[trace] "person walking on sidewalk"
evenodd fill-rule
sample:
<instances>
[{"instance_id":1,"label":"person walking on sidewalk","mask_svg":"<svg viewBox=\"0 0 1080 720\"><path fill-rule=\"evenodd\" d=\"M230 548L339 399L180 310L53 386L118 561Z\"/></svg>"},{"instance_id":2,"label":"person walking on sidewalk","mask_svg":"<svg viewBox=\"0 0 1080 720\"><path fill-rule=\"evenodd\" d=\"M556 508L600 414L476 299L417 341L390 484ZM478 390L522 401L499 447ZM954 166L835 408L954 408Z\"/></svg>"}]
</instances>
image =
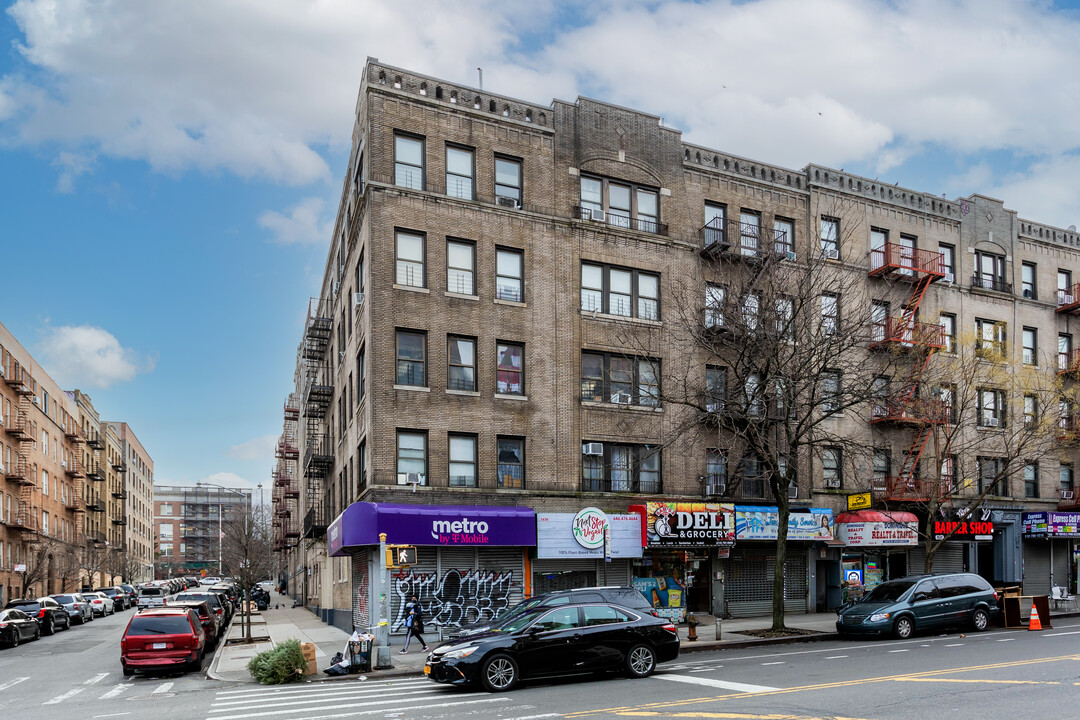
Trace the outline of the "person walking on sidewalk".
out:
<instances>
[{"instance_id":1,"label":"person walking on sidewalk","mask_svg":"<svg viewBox=\"0 0 1080 720\"><path fill-rule=\"evenodd\" d=\"M406 604L405 608L406 616L406 634L404 646L398 654L407 654L409 645L412 637L416 637L422 645L423 652L427 652L429 648L422 636L423 629L423 610L417 596L414 593L410 602Z\"/></svg>"}]
</instances>

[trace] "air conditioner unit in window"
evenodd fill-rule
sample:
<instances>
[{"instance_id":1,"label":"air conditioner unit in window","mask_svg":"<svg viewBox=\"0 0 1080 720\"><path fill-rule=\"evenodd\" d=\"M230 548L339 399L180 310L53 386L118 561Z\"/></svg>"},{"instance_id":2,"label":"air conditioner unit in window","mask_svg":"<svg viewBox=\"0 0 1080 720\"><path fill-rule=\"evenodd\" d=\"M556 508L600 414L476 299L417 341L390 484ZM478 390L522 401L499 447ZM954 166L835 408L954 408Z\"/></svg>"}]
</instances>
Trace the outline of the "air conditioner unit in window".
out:
<instances>
[{"instance_id":1,"label":"air conditioner unit in window","mask_svg":"<svg viewBox=\"0 0 1080 720\"><path fill-rule=\"evenodd\" d=\"M0 464L0 475L2 475L6 473L6 468L4 465Z\"/></svg>"},{"instance_id":2,"label":"air conditioner unit in window","mask_svg":"<svg viewBox=\"0 0 1080 720\"><path fill-rule=\"evenodd\" d=\"M823 251L823 255L825 259L832 260L839 260L839 253L838 249L827 249Z\"/></svg>"},{"instance_id":3,"label":"air conditioner unit in window","mask_svg":"<svg viewBox=\"0 0 1080 720\"><path fill-rule=\"evenodd\" d=\"M604 451L603 444L601 443L583 443L582 448L582 454L590 456L602 456Z\"/></svg>"},{"instance_id":4,"label":"air conditioner unit in window","mask_svg":"<svg viewBox=\"0 0 1080 720\"><path fill-rule=\"evenodd\" d=\"M1074 497L1074 490L1061 490L1060 495L1062 500L1072 500Z\"/></svg>"},{"instance_id":5,"label":"air conditioner unit in window","mask_svg":"<svg viewBox=\"0 0 1080 720\"><path fill-rule=\"evenodd\" d=\"M944 279L946 283L951 284L955 283L955 277L954 273L950 272L946 272Z\"/></svg>"},{"instance_id":6,"label":"air conditioner unit in window","mask_svg":"<svg viewBox=\"0 0 1080 720\"><path fill-rule=\"evenodd\" d=\"M359 306L363 304L365 300L365 293L361 292L355 292L353 298L354 306Z\"/></svg>"},{"instance_id":7,"label":"air conditioner unit in window","mask_svg":"<svg viewBox=\"0 0 1080 720\"><path fill-rule=\"evenodd\" d=\"M824 480L824 487L831 489L841 489L841 482L839 478L828 478Z\"/></svg>"},{"instance_id":8,"label":"air conditioner unit in window","mask_svg":"<svg viewBox=\"0 0 1080 720\"><path fill-rule=\"evenodd\" d=\"M0 377L5 377L5 370L3 365L0 365Z\"/></svg>"},{"instance_id":9,"label":"air conditioner unit in window","mask_svg":"<svg viewBox=\"0 0 1080 720\"><path fill-rule=\"evenodd\" d=\"M518 200L512 197L500 196L495 200L499 206L517 209L520 208L520 204ZM583 215L584 217L584 210Z\"/></svg>"},{"instance_id":10,"label":"air conditioner unit in window","mask_svg":"<svg viewBox=\"0 0 1080 720\"><path fill-rule=\"evenodd\" d=\"M338 295L340 288L340 281L336 281L333 283L332 290L333 294L335 297Z\"/></svg>"},{"instance_id":11,"label":"air conditioner unit in window","mask_svg":"<svg viewBox=\"0 0 1080 720\"><path fill-rule=\"evenodd\" d=\"M706 411L709 413L715 413L719 412L722 407L722 403L718 402L712 402L706 404Z\"/></svg>"},{"instance_id":12,"label":"air conditioner unit in window","mask_svg":"<svg viewBox=\"0 0 1080 720\"><path fill-rule=\"evenodd\" d=\"M33 404L36 405L40 406L41 402L38 396L33 396L32 399Z\"/></svg>"},{"instance_id":13,"label":"air conditioner unit in window","mask_svg":"<svg viewBox=\"0 0 1080 720\"><path fill-rule=\"evenodd\" d=\"M795 261L797 258L797 254L793 251L787 251L786 254L786 259L790 261Z\"/></svg>"},{"instance_id":14,"label":"air conditioner unit in window","mask_svg":"<svg viewBox=\"0 0 1080 720\"><path fill-rule=\"evenodd\" d=\"M606 215L603 210L591 209L583 209L582 212L583 219L590 220L596 222L606 222Z\"/></svg>"},{"instance_id":15,"label":"air conditioner unit in window","mask_svg":"<svg viewBox=\"0 0 1080 720\"><path fill-rule=\"evenodd\" d=\"M704 492L706 496L718 496L723 495L726 490L726 483L715 483L713 484L706 484Z\"/></svg>"},{"instance_id":16,"label":"air conditioner unit in window","mask_svg":"<svg viewBox=\"0 0 1080 720\"><path fill-rule=\"evenodd\" d=\"M986 418L986 425L989 427L998 427L999 423L999 418L995 417Z\"/></svg>"},{"instance_id":17,"label":"air conditioner unit in window","mask_svg":"<svg viewBox=\"0 0 1080 720\"><path fill-rule=\"evenodd\" d=\"M631 394L627 392L619 392L611 395L611 402L615 404L631 404L632 400Z\"/></svg>"},{"instance_id":18,"label":"air conditioner unit in window","mask_svg":"<svg viewBox=\"0 0 1080 720\"><path fill-rule=\"evenodd\" d=\"M66 470L68 468L68 464L66 460L65 461L61 461L61 465L62 469Z\"/></svg>"}]
</instances>

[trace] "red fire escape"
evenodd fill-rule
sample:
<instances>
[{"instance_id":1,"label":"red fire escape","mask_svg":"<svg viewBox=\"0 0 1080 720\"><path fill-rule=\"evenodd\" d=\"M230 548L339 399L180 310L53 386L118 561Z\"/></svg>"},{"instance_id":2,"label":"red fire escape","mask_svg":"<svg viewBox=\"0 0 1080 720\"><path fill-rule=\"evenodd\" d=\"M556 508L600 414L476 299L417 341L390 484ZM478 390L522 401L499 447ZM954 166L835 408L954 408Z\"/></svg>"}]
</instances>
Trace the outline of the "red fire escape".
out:
<instances>
[{"instance_id":1,"label":"red fire escape","mask_svg":"<svg viewBox=\"0 0 1080 720\"><path fill-rule=\"evenodd\" d=\"M944 347L944 333L939 325L917 321L920 305L930 284L945 278L945 267L940 253L887 242L882 247L871 249L869 277L912 283L911 293L903 303L899 315L885 317L874 325L870 346L871 350L905 354L909 361L908 372L898 391L884 395L872 405L871 423L911 427L913 435L898 472L885 478L884 484L876 479L873 489L886 501L927 501L938 491L933 482L923 480L920 476L920 460L935 426L949 423L949 404L940 397L920 397L923 377L933 354Z\"/></svg>"}]
</instances>

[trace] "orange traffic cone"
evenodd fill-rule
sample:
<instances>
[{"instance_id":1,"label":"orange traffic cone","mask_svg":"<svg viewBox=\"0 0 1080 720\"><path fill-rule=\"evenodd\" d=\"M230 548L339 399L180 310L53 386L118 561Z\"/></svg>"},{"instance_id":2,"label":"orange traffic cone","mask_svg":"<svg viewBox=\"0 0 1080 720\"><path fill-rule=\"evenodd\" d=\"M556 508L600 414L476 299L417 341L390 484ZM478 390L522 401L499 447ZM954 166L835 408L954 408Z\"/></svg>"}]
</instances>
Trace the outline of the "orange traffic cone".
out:
<instances>
[{"instance_id":1,"label":"orange traffic cone","mask_svg":"<svg viewBox=\"0 0 1080 720\"><path fill-rule=\"evenodd\" d=\"M1043 629L1035 603L1033 601L1029 624L1028 631L1037 630L1041 631Z\"/></svg>"}]
</instances>

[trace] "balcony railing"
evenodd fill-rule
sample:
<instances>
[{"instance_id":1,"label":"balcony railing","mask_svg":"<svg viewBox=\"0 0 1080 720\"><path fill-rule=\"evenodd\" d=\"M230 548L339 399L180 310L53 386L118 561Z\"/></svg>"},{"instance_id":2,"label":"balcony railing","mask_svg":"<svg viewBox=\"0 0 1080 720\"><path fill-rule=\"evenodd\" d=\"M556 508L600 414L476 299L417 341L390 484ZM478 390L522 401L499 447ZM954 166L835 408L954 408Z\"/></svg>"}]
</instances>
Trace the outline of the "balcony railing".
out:
<instances>
[{"instance_id":1,"label":"balcony railing","mask_svg":"<svg viewBox=\"0 0 1080 720\"><path fill-rule=\"evenodd\" d=\"M944 278L947 272L941 252L915 248L887 241L883 246L870 250L870 276L879 276L890 275L900 278L908 277L914 280L927 275L937 278Z\"/></svg>"},{"instance_id":2,"label":"balcony railing","mask_svg":"<svg viewBox=\"0 0 1080 720\"><path fill-rule=\"evenodd\" d=\"M314 507L309 509L305 516L304 523L303 537L317 539L325 536L327 526L326 515L321 507Z\"/></svg>"},{"instance_id":3,"label":"balcony railing","mask_svg":"<svg viewBox=\"0 0 1080 720\"><path fill-rule=\"evenodd\" d=\"M607 478L582 478L582 492L609 492L637 494L657 494L662 492L662 480L634 480L630 479L620 480L614 480Z\"/></svg>"},{"instance_id":4,"label":"balcony railing","mask_svg":"<svg viewBox=\"0 0 1080 720\"><path fill-rule=\"evenodd\" d=\"M900 317L891 316L885 318L883 322L873 323L871 330L870 349L886 349L890 348L907 349L918 347L944 348L945 342L944 330L939 324L920 322Z\"/></svg>"},{"instance_id":5,"label":"balcony railing","mask_svg":"<svg viewBox=\"0 0 1080 720\"><path fill-rule=\"evenodd\" d=\"M1071 377L1075 379L1080 379L1080 349L1058 353L1057 370L1058 375L1063 376Z\"/></svg>"},{"instance_id":6,"label":"balcony railing","mask_svg":"<svg viewBox=\"0 0 1080 720\"><path fill-rule=\"evenodd\" d=\"M877 399L873 402L871 408L871 423L926 424L942 424L950 421L951 409L948 403L939 399L930 399L894 397Z\"/></svg>"},{"instance_id":7,"label":"balcony railing","mask_svg":"<svg viewBox=\"0 0 1080 720\"><path fill-rule=\"evenodd\" d=\"M581 206L574 206L573 215L575 219L594 222L612 227L654 234L668 235L668 226L653 218L623 215L617 212L599 210Z\"/></svg>"},{"instance_id":8,"label":"balcony railing","mask_svg":"<svg viewBox=\"0 0 1080 720\"><path fill-rule=\"evenodd\" d=\"M889 476L885 478L873 478L872 483L872 489L886 501L927 501L936 496L938 486L936 481L913 477L908 478L893 476Z\"/></svg>"},{"instance_id":9,"label":"balcony railing","mask_svg":"<svg viewBox=\"0 0 1080 720\"><path fill-rule=\"evenodd\" d=\"M1013 294L1013 288L1012 283L1006 281L1002 278L981 274L977 274L971 277L971 287L974 288L1009 294Z\"/></svg>"},{"instance_id":10,"label":"balcony railing","mask_svg":"<svg viewBox=\"0 0 1080 720\"><path fill-rule=\"evenodd\" d=\"M1061 313L1075 313L1080 311L1080 283L1076 283L1065 289L1061 289L1057 290L1057 305L1056 312Z\"/></svg>"},{"instance_id":11,"label":"balcony railing","mask_svg":"<svg viewBox=\"0 0 1080 720\"><path fill-rule=\"evenodd\" d=\"M105 476L101 464L96 461L91 461L86 468L86 477L91 480L101 482L105 480Z\"/></svg>"},{"instance_id":12,"label":"balcony railing","mask_svg":"<svg viewBox=\"0 0 1080 720\"><path fill-rule=\"evenodd\" d=\"M716 218L701 228L703 252L710 254L720 253L750 261L761 260L772 257L795 260L796 256L793 244L786 231L778 229L767 229L758 224L734 221L725 225L722 218Z\"/></svg>"}]
</instances>

